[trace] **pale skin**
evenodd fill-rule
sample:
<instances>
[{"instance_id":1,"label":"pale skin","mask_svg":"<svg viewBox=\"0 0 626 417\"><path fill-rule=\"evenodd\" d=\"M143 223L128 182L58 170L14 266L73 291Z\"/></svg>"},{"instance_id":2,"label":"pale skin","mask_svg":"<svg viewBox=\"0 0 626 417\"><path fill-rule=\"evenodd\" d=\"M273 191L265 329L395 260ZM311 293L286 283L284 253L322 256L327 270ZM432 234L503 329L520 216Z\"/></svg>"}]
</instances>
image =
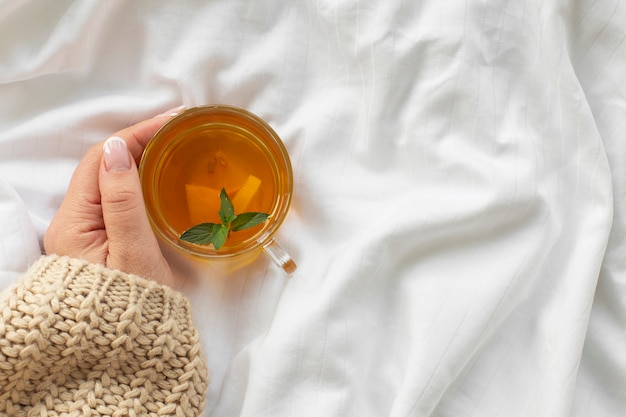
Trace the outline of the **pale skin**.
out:
<instances>
[{"instance_id":1,"label":"pale skin","mask_svg":"<svg viewBox=\"0 0 626 417\"><path fill-rule=\"evenodd\" d=\"M181 283L176 282L170 268L161 251L146 214L137 168L137 164L145 147L156 131L182 108L176 108L117 132L111 136L123 139L128 149L116 139L105 146L105 141L93 146L87 151L74 173L64 200L44 236L44 246L46 253L74 257L140 276L177 289Z\"/></svg>"}]
</instances>

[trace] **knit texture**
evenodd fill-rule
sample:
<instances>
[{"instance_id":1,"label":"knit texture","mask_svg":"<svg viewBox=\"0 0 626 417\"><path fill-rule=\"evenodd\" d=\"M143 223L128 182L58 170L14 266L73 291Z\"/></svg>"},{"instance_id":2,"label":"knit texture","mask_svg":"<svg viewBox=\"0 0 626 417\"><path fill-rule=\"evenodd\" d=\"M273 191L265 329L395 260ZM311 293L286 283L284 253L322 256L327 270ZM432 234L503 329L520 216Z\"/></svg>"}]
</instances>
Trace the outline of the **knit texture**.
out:
<instances>
[{"instance_id":1,"label":"knit texture","mask_svg":"<svg viewBox=\"0 0 626 417\"><path fill-rule=\"evenodd\" d=\"M193 325L189 303L180 293L142 278L67 257L44 256L13 286L0 295L0 415L13 417L30 416L60 416L67 417L90 416L170 416L183 417L198 416L202 413L208 382L208 373L197 331Z\"/></svg>"}]
</instances>

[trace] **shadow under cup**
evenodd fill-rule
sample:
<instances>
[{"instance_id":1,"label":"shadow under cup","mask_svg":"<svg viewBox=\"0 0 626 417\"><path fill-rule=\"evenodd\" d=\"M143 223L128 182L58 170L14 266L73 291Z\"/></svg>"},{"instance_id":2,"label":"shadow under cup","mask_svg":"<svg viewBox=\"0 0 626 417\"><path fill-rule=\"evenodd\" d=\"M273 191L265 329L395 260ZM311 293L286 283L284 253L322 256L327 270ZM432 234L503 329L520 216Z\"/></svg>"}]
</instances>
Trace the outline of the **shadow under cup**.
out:
<instances>
[{"instance_id":1,"label":"shadow under cup","mask_svg":"<svg viewBox=\"0 0 626 417\"><path fill-rule=\"evenodd\" d=\"M289 274L296 269L295 261L274 241L274 235L287 215L292 197L293 177L290 159L283 143L271 127L259 117L243 109L224 105L211 105L191 108L172 118L156 133L144 151L139 167L139 172L148 216L153 228L160 239L184 254L200 260L226 262L230 266L237 267L252 261L264 250L275 263ZM194 244L180 239L182 232L199 223L219 223L219 193L224 188L235 205L235 214L251 211L269 213L269 218L262 224L246 230L231 232L224 246L217 250L211 245ZM247 189L243 198L236 197L241 189Z\"/></svg>"}]
</instances>

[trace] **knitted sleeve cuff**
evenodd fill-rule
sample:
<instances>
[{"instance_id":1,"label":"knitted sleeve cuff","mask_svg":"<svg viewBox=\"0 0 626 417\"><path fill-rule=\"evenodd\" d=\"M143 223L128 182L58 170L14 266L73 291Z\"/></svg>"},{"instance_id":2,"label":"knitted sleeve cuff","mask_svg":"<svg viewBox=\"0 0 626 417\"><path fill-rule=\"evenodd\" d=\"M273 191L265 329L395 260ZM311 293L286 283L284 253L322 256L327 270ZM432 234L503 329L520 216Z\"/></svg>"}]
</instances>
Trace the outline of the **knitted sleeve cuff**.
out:
<instances>
[{"instance_id":1,"label":"knitted sleeve cuff","mask_svg":"<svg viewBox=\"0 0 626 417\"><path fill-rule=\"evenodd\" d=\"M87 408L95 415L176 415L193 416L201 414L208 382L208 374L197 331L193 325L190 304L182 294L151 281L76 259L52 255L40 258L23 278L0 296L0 414L16 415L48 415L44 412L69 413Z\"/></svg>"}]
</instances>

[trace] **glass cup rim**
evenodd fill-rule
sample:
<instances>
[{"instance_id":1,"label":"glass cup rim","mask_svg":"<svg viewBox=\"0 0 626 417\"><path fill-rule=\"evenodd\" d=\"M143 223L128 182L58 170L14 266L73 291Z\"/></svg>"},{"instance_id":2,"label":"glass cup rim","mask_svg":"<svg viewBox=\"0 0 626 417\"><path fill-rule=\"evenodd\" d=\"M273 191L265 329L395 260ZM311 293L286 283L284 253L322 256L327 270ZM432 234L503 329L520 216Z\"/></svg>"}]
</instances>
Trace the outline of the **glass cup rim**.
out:
<instances>
[{"instance_id":1,"label":"glass cup rim","mask_svg":"<svg viewBox=\"0 0 626 417\"><path fill-rule=\"evenodd\" d=\"M286 174L283 182L284 191L274 209L276 213L272 218L270 226L258 234L233 247L216 250L209 246L193 244L180 239L172 228L162 216L155 216L150 209L150 204L146 203L146 210L148 218L155 233L166 243L192 256L207 259L221 259L239 256L265 247L273 242L273 237L287 215L291 204L293 188L293 174L290 158L286 148L280 137L266 120L243 108L225 104L208 104L188 108L173 117L157 130L144 150L139 166L139 172L144 198L148 196L147 187L155 187L156 178L153 174L150 181L146 181L146 161L152 156L151 152L158 147L169 131L183 121L196 116L224 113L246 118L265 133L263 136L253 135L265 143L269 140L278 151L281 159L273 157L273 162L285 169ZM164 227L170 229L165 232Z\"/></svg>"}]
</instances>

